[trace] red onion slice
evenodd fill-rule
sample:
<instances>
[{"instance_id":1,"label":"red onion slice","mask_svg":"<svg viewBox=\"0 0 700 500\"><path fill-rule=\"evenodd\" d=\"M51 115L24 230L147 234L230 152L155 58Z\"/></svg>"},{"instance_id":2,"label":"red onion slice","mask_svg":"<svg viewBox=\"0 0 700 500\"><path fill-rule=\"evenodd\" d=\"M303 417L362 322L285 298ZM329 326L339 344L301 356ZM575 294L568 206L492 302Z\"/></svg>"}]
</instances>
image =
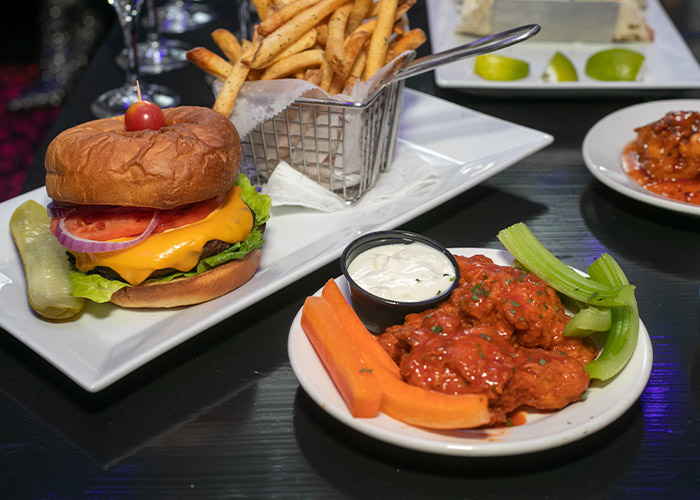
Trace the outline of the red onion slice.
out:
<instances>
[{"instance_id":1,"label":"red onion slice","mask_svg":"<svg viewBox=\"0 0 700 500\"><path fill-rule=\"evenodd\" d=\"M149 225L142 234L133 239L118 242L102 241L97 241L81 238L74 235L65 227L65 217L60 218L55 231L55 235L59 242L68 249L76 252L97 253L120 250L133 246L139 243L149 236L155 229L160 221L160 212L154 209L152 218Z\"/></svg>"},{"instance_id":2,"label":"red onion slice","mask_svg":"<svg viewBox=\"0 0 700 500\"><path fill-rule=\"evenodd\" d=\"M52 201L47 205L47 212L49 217L54 218L59 218L64 217L68 215L74 211L76 206L72 204Z\"/></svg>"}]
</instances>

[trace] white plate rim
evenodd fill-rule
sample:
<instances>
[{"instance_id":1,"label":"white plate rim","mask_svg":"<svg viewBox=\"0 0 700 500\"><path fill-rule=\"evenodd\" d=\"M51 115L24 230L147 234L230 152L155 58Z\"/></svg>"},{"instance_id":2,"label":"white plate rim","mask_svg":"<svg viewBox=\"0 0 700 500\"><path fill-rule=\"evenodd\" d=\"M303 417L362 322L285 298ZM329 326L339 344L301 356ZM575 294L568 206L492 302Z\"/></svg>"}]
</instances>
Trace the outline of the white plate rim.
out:
<instances>
[{"instance_id":1,"label":"white plate rim","mask_svg":"<svg viewBox=\"0 0 700 500\"><path fill-rule=\"evenodd\" d=\"M587 398L550 415L536 416L536 420L520 426L479 431L432 432L407 425L382 414L370 419L360 419L352 417L301 327L299 310L291 326L288 341L288 353L292 368L302 387L315 403L331 416L352 429L383 442L400 447L433 454L468 457L490 457L526 454L558 447L581 439L611 424L633 405L645 388L652 370L653 352L649 335L641 319L638 341L632 357L626 366L614 379L602 385L599 381L592 382ZM466 247L450 249L453 253L468 256L480 253L503 265L512 262L512 256L505 250ZM341 275L335 279L347 297L347 283ZM556 432L549 432L553 426L558 426Z\"/></svg>"},{"instance_id":2,"label":"white plate rim","mask_svg":"<svg viewBox=\"0 0 700 500\"><path fill-rule=\"evenodd\" d=\"M659 71L645 63L643 70L652 75L652 79L630 82L614 82L596 81L586 76L582 71L583 61L575 61L579 75L579 82L544 83L539 77L546 65L544 60L531 64L531 75L528 79L506 82L494 82L475 77L454 77L450 75L451 69L447 67L438 67L435 71L435 82L439 87L446 88L493 92L504 95L508 92L517 91L558 94L593 93L641 91L655 91L667 89L685 89L700 88L700 66L668 15L658 0L647 0L647 12L646 16L655 32L655 39L652 43L641 42L607 43L559 42L537 42L537 46L527 45L526 50L536 54L546 51L549 57L556 50L590 51L590 53L612 47L627 47L655 57L672 57L686 65L688 70L693 73L693 77L686 79L666 79L654 82L653 76L665 76L663 71ZM453 3L453 0L426 0L431 44L435 52L448 49L462 43L455 38L451 39L446 36L447 30L452 34L457 21L456 16L448 22L450 26L444 26L444 22L437 19L441 3ZM517 45L503 50L504 53L517 56L525 45ZM443 23L441 30L434 30L438 23ZM529 40L521 43L528 44Z\"/></svg>"},{"instance_id":3,"label":"white plate rim","mask_svg":"<svg viewBox=\"0 0 700 500\"><path fill-rule=\"evenodd\" d=\"M594 177L604 184L621 194L650 205L691 215L700 216L700 206L677 200L670 199L647 190L643 188L627 175L622 164L622 154L625 146L636 137L634 129L660 119L669 111L693 110L700 111L700 99L667 99L636 104L616 111L599 120L587 133L582 144L582 154L585 165Z\"/></svg>"}]
</instances>

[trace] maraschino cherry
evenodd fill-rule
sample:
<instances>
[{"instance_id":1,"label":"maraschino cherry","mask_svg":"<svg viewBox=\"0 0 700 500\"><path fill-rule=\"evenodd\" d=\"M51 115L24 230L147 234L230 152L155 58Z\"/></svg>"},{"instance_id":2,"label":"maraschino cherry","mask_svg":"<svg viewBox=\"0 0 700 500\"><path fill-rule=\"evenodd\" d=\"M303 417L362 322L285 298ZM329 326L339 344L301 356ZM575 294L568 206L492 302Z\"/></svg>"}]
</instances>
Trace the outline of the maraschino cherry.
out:
<instances>
[{"instance_id":1,"label":"maraschino cherry","mask_svg":"<svg viewBox=\"0 0 700 500\"><path fill-rule=\"evenodd\" d=\"M162 110L154 103L142 100L140 87L137 81L138 100L130 105L125 114L124 121L126 131L137 131L149 129L154 130L158 130L165 125L165 119Z\"/></svg>"}]
</instances>

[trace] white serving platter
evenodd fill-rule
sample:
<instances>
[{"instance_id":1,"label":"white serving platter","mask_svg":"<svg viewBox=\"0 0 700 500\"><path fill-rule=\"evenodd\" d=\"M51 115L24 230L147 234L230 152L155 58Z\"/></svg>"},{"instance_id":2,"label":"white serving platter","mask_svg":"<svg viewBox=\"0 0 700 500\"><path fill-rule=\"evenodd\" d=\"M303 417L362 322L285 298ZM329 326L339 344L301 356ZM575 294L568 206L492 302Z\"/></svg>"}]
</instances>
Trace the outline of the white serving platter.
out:
<instances>
[{"instance_id":1,"label":"white serving platter","mask_svg":"<svg viewBox=\"0 0 700 500\"><path fill-rule=\"evenodd\" d=\"M31 199L46 205L49 200L43 187L0 204L0 313L0 327L14 336L88 391L96 393L165 352L337 258L350 240L365 232L396 227L456 196L551 143L553 139L550 135L482 114L412 90L405 90L399 145L420 155L437 180L430 188L413 193L408 197L385 202L365 203L361 201L351 208L333 213L325 213L297 207L274 207L265 234L266 241L260 266L254 277L242 287L218 299L195 306L170 310L127 310L108 304L89 303L81 314L68 322L51 322L40 319L29 307L21 261L9 230L9 217L20 204ZM400 162L395 162L391 169L402 169ZM382 176L376 186L381 187Z\"/></svg>"},{"instance_id":2,"label":"white serving platter","mask_svg":"<svg viewBox=\"0 0 700 500\"><path fill-rule=\"evenodd\" d=\"M700 88L700 65L661 5L658 0L648 0L646 16L648 24L654 31L654 41L649 43L636 42L622 43L544 42L537 40L537 35L529 40L502 50L497 53L521 59L530 63L530 72L528 77L516 81L500 82L485 80L474 73L474 59L468 59L439 67L434 71L437 86L481 93L496 93L503 96L535 93L539 95L593 95L656 91L660 90ZM613 47L625 47L641 53L646 57L640 80L629 82L608 82L595 80L587 76L584 70L587 59L595 52ZM458 9L454 0L426 0L431 44L433 52L443 51L475 39L455 33L458 20ZM551 83L542 81L541 76L554 52L561 51L571 59L577 70L579 81ZM522 25L535 23L536 20L522 19Z\"/></svg>"}]
</instances>

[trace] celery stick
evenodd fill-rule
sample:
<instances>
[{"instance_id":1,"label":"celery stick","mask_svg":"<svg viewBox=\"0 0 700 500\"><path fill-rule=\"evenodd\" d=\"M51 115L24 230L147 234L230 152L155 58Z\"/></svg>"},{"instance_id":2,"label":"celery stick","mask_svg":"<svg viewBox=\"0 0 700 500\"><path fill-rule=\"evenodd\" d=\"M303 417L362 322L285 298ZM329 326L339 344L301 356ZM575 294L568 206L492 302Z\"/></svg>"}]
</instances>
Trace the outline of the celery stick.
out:
<instances>
[{"instance_id":1,"label":"celery stick","mask_svg":"<svg viewBox=\"0 0 700 500\"><path fill-rule=\"evenodd\" d=\"M518 223L498 232L498 238L508 251L525 267L548 283L553 288L559 292L574 299L592 305L606 307L628 305L634 298L634 286L628 284L612 286L596 282L581 275L560 261L541 244L524 223Z\"/></svg>"},{"instance_id":2,"label":"celery stick","mask_svg":"<svg viewBox=\"0 0 700 500\"><path fill-rule=\"evenodd\" d=\"M566 325L563 331L563 336L578 337L584 337L592 334L596 332L605 332L611 328L612 320L611 308L601 308L590 306L582 309L573 316Z\"/></svg>"},{"instance_id":3,"label":"celery stick","mask_svg":"<svg viewBox=\"0 0 700 500\"><path fill-rule=\"evenodd\" d=\"M612 326L608 332L602 349L598 357L592 362L587 364L585 368L591 377L602 380L606 380L617 374L627 363L636 347L639 330L639 319L638 306L633 295L628 305L611 308ZM589 266L588 272L592 279L610 285L623 285L628 284L628 280L615 260L609 254L604 254Z\"/></svg>"}]
</instances>

